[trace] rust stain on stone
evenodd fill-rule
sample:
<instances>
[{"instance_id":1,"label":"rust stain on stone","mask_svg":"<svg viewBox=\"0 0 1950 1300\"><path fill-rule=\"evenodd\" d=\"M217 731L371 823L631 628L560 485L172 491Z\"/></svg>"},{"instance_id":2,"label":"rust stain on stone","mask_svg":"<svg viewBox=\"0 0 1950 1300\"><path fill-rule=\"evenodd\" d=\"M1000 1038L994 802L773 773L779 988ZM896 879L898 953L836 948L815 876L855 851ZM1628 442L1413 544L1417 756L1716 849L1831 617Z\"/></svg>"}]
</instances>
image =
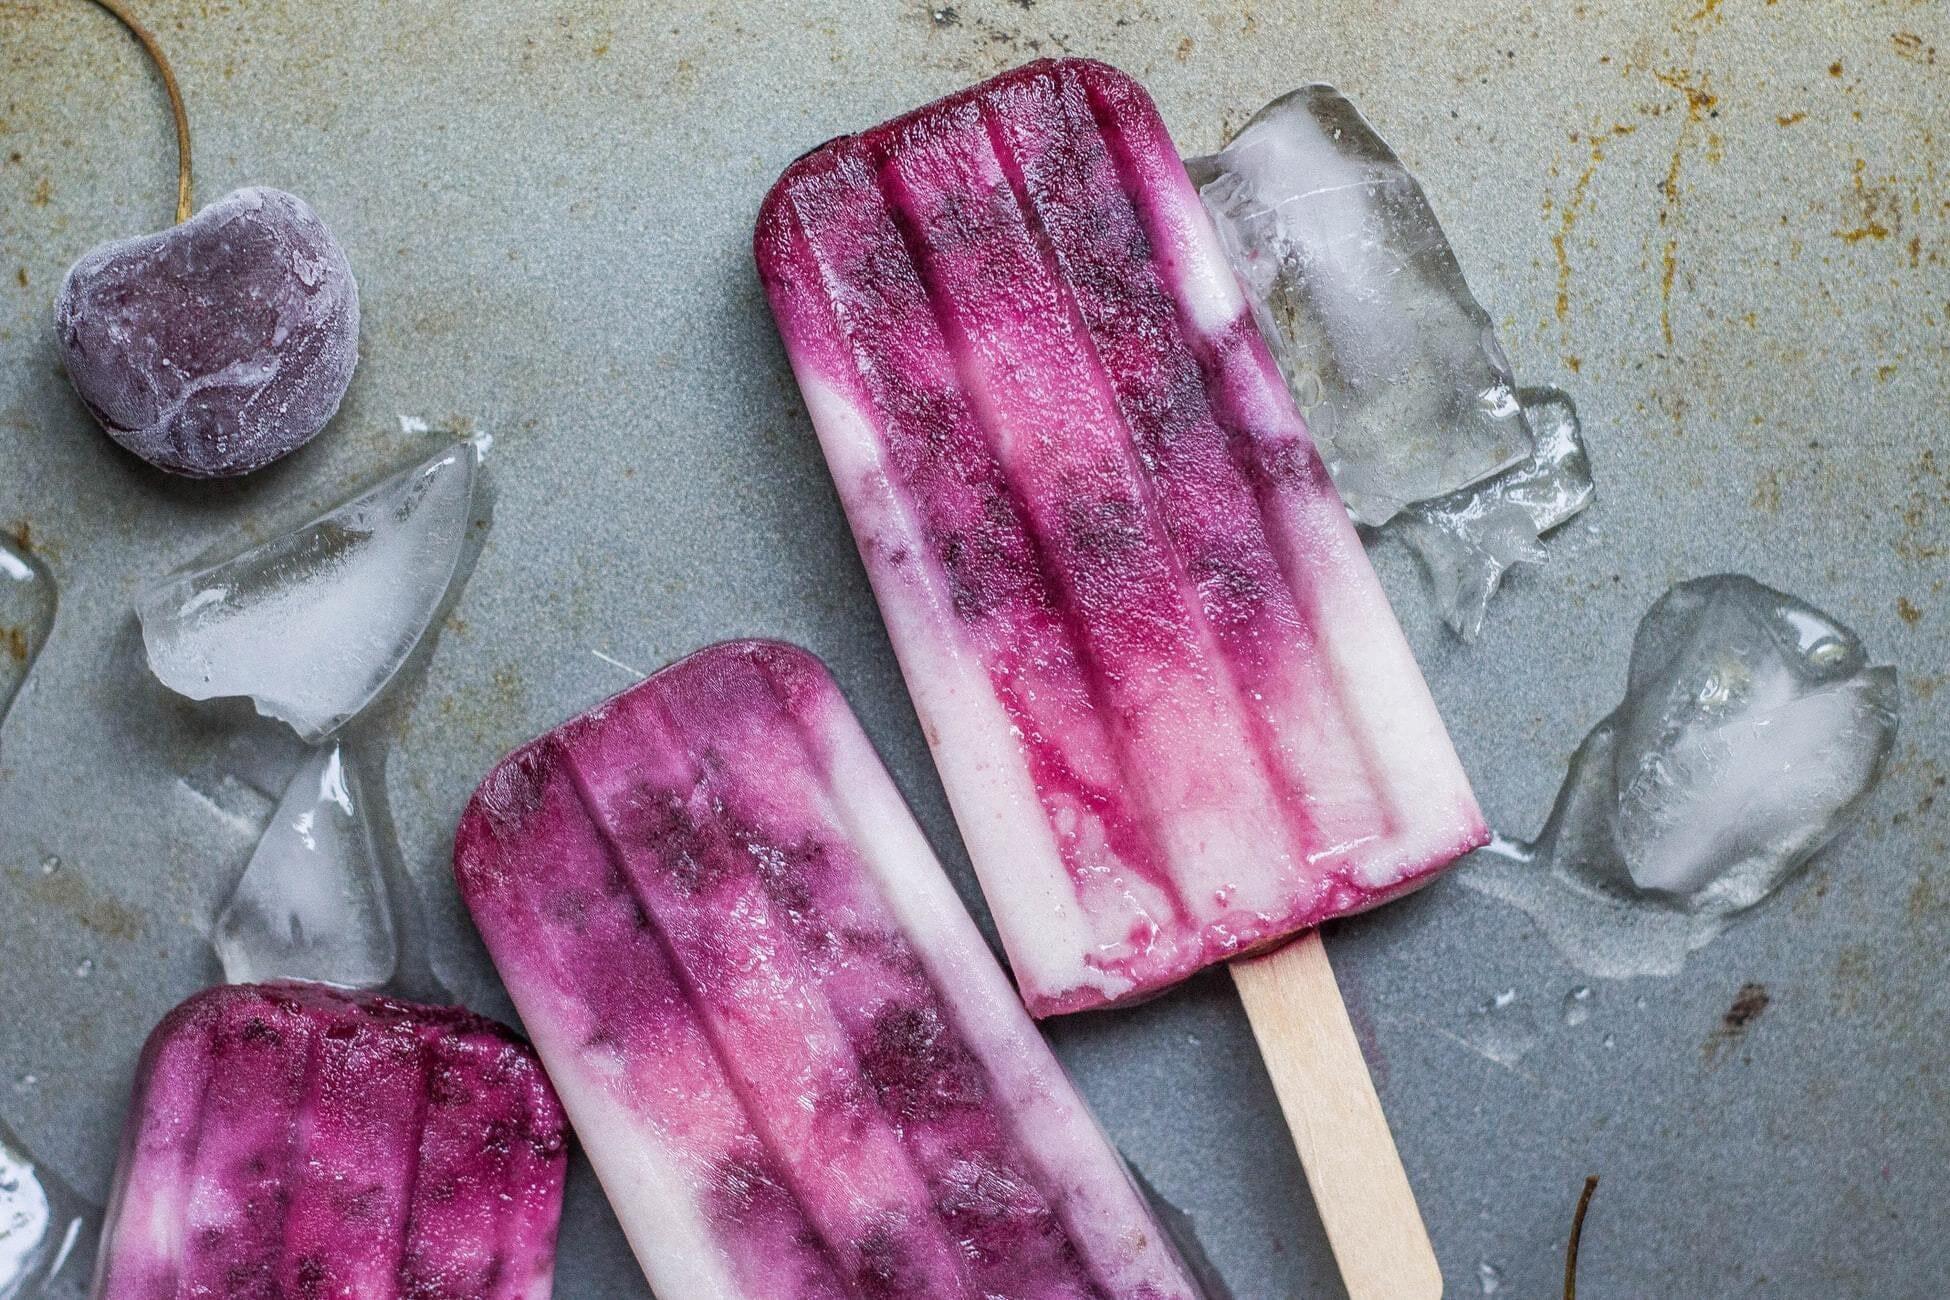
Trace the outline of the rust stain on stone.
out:
<instances>
[{"instance_id":1,"label":"rust stain on stone","mask_svg":"<svg viewBox=\"0 0 1950 1300\"><path fill-rule=\"evenodd\" d=\"M1935 562L1950 554L1950 546L1943 543L1937 528L1938 512L1950 505L1950 482L1938 463L1933 449L1924 449L1910 475L1911 489L1898 514L1903 528L1892 547L1899 558L1911 563Z\"/></svg>"},{"instance_id":2,"label":"rust stain on stone","mask_svg":"<svg viewBox=\"0 0 1950 1300\"><path fill-rule=\"evenodd\" d=\"M1709 116L1717 109L1718 97L1708 86L1706 74L1695 75L1689 68L1653 73L1660 83L1683 94L1686 112L1674 144L1666 175L1659 186L1662 198L1658 219L1660 226L1668 231L1662 247L1660 261L1661 331L1666 347L1675 344L1671 316L1671 300L1677 273L1679 242L1677 232L1680 192L1679 182L1687 150Z\"/></svg>"},{"instance_id":3,"label":"rust stain on stone","mask_svg":"<svg viewBox=\"0 0 1950 1300\"><path fill-rule=\"evenodd\" d=\"M1554 311L1559 324L1568 324L1572 270L1569 252L1569 243L1574 227L1587 208L1590 184L1600 164L1604 161L1606 144L1612 139L1629 135L1637 130L1636 125L1615 123L1608 128L1596 127L1585 133L1572 132L1572 143L1585 143L1588 149L1587 160L1560 211L1559 226L1551 238L1557 269ZM1567 356L1566 361L1576 371L1581 363Z\"/></svg>"},{"instance_id":4,"label":"rust stain on stone","mask_svg":"<svg viewBox=\"0 0 1950 1300\"><path fill-rule=\"evenodd\" d=\"M1752 508L1770 513L1779 513L1783 502L1783 487L1779 471L1775 469L1769 469L1758 478L1751 502Z\"/></svg>"},{"instance_id":5,"label":"rust stain on stone","mask_svg":"<svg viewBox=\"0 0 1950 1300\"><path fill-rule=\"evenodd\" d=\"M1925 43L1922 37L1914 33L1905 31L1893 34L1891 38L1892 46L1898 56L1926 66L1934 66L1936 62L1936 48Z\"/></svg>"},{"instance_id":6,"label":"rust stain on stone","mask_svg":"<svg viewBox=\"0 0 1950 1300\"><path fill-rule=\"evenodd\" d=\"M1899 178L1887 177L1880 183L1871 185L1868 180L1866 159L1857 158L1852 162L1849 191L1845 200L1852 211L1854 224L1833 230L1835 236L1851 246L1867 240L1881 241L1901 233L1904 203ZM1921 253L1919 244L1911 252Z\"/></svg>"},{"instance_id":7,"label":"rust stain on stone","mask_svg":"<svg viewBox=\"0 0 1950 1300\"><path fill-rule=\"evenodd\" d=\"M19 868L9 868L8 872L19 885L23 894L32 902L61 909L90 931L117 942L132 942L143 933L147 923L141 913L119 901L98 891L77 873L66 871L51 875L29 872Z\"/></svg>"},{"instance_id":8,"label":"rust stain on stone","mask_svg":"<svg viewBox=\"0 0 1950 1300\"><path fill-rule=\"evenodd\" d=\"M1772 998L1765 986L1757 982L1749 982L1742 985L1728 1009L1723 1015L1720 1023L1704 1042L1702 1049L1705 1060L1710 1064L1716 1061L1720 1053L1740 1040L1771 1004Z\"/></svg>"}]
</instances>

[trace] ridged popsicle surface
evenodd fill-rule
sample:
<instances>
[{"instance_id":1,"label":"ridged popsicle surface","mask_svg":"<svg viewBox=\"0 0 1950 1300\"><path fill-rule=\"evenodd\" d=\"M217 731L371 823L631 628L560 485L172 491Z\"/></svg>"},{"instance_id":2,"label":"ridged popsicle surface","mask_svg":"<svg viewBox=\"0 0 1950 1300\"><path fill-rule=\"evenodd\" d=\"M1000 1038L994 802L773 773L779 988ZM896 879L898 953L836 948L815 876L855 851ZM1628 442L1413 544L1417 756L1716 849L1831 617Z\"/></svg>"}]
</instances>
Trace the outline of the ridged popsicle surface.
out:
<instances>
[{"instance_id":1,"label":"ridged popsicle surface","mask_svg":"<svg viewBox=\"0 0 1950 1300\"><path fill-rule=\"evenodd\" d=\"M550 1295L566 1157L567 1119L531 1049L504 1027L456 1008L430 1007L307 984L220 986L179 1005L151 1034L142 1056L98 1268L95 1300L545 1300Z\"/></svg>"},{"instance_id":2,"label":"ridged popsicle surface","mask_svg":"<svg viewBox=\"0 0 1950 1300\"><path fill-rule=\"evenodd\" d=\"M804 650L747 640L697 652L509 756L482 782L459 827L455 869L470 910L558 1088L644 1269L661 1300L920 1300L1177 1300L1198 1294L1118 1160L1023 1010L825 668Z\"/></svg>"},{"instance_id":3,"label":"ridged popsicle surface","mask_svg":"<svg viewBox=\"0 0 1950 1300\"><path fill-rule=\"evenodd\" d=\"M912 693L1026 1002L1040 1015L1150 996L1203 966L1408 891L1488 835L1443 724L1155 108L1139 84L1098 62L1040 61L803 156L767 196L754 243L761 276Z\"/></svg>"}]
</instances>

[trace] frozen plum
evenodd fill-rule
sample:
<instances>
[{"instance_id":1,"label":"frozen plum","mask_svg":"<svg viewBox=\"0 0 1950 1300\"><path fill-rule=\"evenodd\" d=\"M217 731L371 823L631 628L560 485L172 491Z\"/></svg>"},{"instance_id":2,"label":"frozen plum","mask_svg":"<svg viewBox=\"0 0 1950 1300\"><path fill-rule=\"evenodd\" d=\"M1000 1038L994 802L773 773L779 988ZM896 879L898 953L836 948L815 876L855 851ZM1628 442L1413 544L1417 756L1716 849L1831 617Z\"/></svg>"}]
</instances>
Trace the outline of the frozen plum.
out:
<instances>
[{"instance_id":1,"label":"frozen plum","mask_svg":"<svg viewBox=\"0 0 1950 1300\"><path fill-rule=\"evenodd\" d=\"M305 201L279 190L255 187L236 190L169 230L99 246L83 256L68 273L57 302L56 327L64 362L75 389L111 437L133 453L163 470L198 478L231 477L263 467L305 444L331 418L347 389L356 359L359 316L357 288L345 253L329 230Z\"/></svg>"}]
</instances>

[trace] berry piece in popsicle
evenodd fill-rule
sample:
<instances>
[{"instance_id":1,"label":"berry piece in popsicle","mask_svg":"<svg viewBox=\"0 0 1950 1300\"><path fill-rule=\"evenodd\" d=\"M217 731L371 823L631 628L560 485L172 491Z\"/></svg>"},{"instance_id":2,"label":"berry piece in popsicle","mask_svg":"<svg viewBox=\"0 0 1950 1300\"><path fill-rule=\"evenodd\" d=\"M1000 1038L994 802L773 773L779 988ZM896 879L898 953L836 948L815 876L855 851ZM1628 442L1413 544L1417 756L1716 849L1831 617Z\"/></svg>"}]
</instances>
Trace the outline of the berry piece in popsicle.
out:
<instances>
[{"instance_id":1,"label":"berry piece in popsicle","mask_svg":"<svg viewBox=\"0 0 1950 1300\"><path fill-rule=\"evenodd\" d=\"M504 1027L459 1009L430 1007L303 984L231 985L200 993L172 1011L152 1033L142 1055L98 1267L95 1300L149 1300L154 1296L359 1297L363 1300L545 1300L551 1292L556 1232L566 1165L566 1124L558 1102L530 1048Z\"/></svg>"},{"instance_id":2,"label":"berry piece in popsicle","mask_svg":"<svg viewBox=\"0 0 1950 1300\"><path fill-rule=\"evenodd\" d=\"M1128 1175L1023 1010L832 680L811 654L779 643L745 641L699 651L508 756L481 783L459 826L455 871L478 928L551 1073L645 1272L661 1300L984 1300L1182 1300L1199 1294Z\"/></svg>"}]
</instances>

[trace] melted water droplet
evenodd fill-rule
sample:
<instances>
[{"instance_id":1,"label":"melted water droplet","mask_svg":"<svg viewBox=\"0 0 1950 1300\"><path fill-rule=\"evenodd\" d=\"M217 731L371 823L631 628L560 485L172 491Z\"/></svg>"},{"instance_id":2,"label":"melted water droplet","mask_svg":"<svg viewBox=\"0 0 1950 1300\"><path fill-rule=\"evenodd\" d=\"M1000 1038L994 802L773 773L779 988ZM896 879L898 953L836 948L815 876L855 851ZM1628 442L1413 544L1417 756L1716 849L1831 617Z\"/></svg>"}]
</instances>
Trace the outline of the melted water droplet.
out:
<instances>
[{"instance_id":1,"label":"melted water droplet","mask_svg":"<svg viewBox=\"0 0 1950 1300\"><path fill-rule=\"evenodd\" d=\"M1528 1005L1520 1005L1517 991L1513 986L1493 994L1475 1007L1467 1024L1465 1038L1471 1047L1486 1059L1508 1068L1523 1058L1536 1043L1538 1035L1535 1017Z\"/></svg>"},{"instance_id":2,"label":"melted water droplet","mask_svg":"<svg viewBox=\"0 0 1950 1300\"><path fill-rule=\"evenodd\" d=\"M19 539L0 535L0 723L23 686L53 626L57 602L56 587L50 571Z\"/></svg>"},{"instance_id":3,"label":"melted water droplet","mask_svg":"<svg viewBox=\"0 0 1950 1300\"><path fill-rule=\"evenodd\" d=\"M1565 1025L1574 1027L1585 1023L1590 1019L1593 991L1587 986L1579 986L1567 993L1562 1004L1562 1015Z\"/></svg>"}]
</instances>

